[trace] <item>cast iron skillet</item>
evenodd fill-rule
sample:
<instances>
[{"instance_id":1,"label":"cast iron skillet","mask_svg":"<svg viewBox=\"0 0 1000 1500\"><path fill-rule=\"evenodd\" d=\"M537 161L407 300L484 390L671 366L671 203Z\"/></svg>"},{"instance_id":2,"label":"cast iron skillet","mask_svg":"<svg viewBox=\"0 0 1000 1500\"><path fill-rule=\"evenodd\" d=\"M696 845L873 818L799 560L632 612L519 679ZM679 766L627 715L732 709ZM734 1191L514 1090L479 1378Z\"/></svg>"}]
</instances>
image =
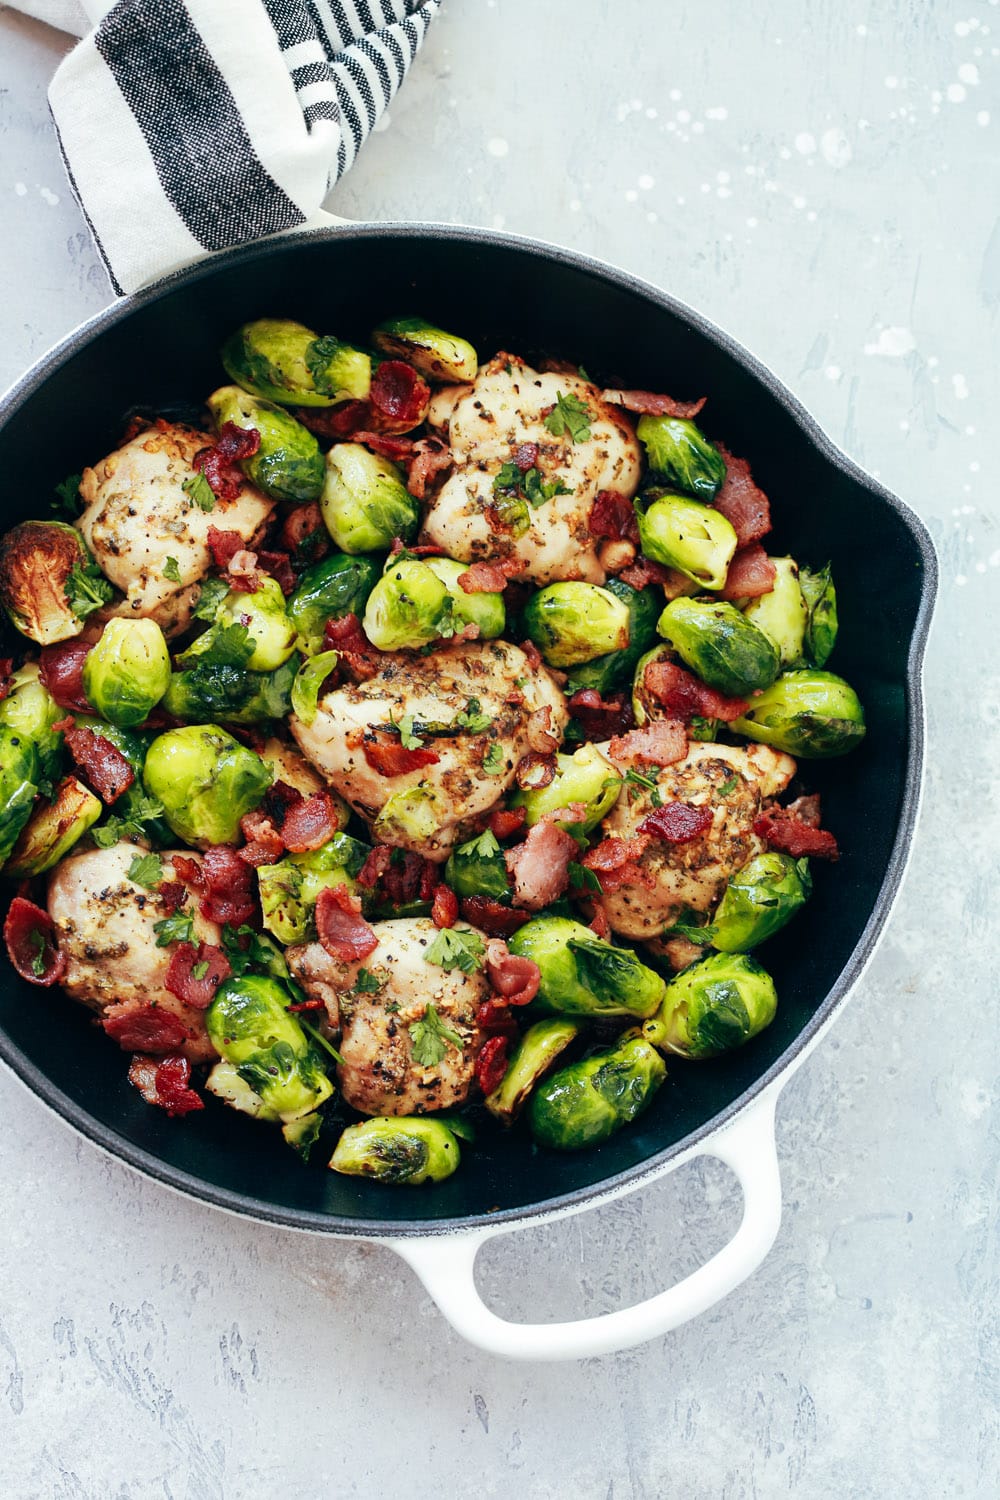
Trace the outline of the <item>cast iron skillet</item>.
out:
<instances>
[{"instance_id":1,"label":"cast iron skillet","mask_svg":"<svg viewBox=\"0 0 1000 1500\"><path fill-rule=\"evenodd\" d=\"M816 867L814 896L792 925L762 952L779 988L780 1004L774 1025L741 1052L711 1063L671 1064L668 1080L645 1117L598 1150L567 1155L535 1151L517 1131L465 1156L458 1174L430 1190L399 1190L298 1166L280 1137L219 1106L180 1123L147 1106L126 1080L122 1054L62 992L28 988L5 964L0 979L0 1054L39 1096L90 1138L149 1175L211 1203L278 1224L365 1237L402 1237L519 1222L620 1190L698 1148L795 1065L857 978L887 917L903 872L919 796L923 750L920 666L937 580L930 536L909 509L840 454L777 380L719 330L653 287L580 255L482 230L390 225L341 228L274 240L212 259L104 312L67 339L19 383L0 406L0 472L4 477L4 526L45 513L54 484L117 445L125 410L201 399L225 379L216 354L225 334L250 317L282 314L363 343L373 323L394 312L416 310L471 339L484 359L502 347L527 356L546 349L580 363L599 381L710 398L702 424L753 465L754 475L771 498L776 546L808 564L832 563L840 600L840 637L830 666L853 682L866 707L869 731L861 750L840 761L804 763L804 778L823 795L825 823L836 832L843 854L837 867Z\"/></svg>"}]
</instances>

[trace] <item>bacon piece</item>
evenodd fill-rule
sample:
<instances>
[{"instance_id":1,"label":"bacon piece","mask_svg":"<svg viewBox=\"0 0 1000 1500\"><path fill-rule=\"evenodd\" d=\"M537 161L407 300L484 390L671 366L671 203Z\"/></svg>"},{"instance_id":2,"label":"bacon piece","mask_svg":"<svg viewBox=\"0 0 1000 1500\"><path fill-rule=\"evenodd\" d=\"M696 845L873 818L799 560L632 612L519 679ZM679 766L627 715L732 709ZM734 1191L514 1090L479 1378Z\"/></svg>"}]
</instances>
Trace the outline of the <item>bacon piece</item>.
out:
<instances>
[{"instance_id":1,"label":"bacon piece","mask_svg":"<svg viewBox=\"0 0 1000 1500\"><path fill-rule=\"evenodd\" d=\"M160 1060L145 1054L133 1054L128 1072L129 1081L137 1088L147 1103L165 1109L169 1117L178 1117L204 1108L204 1102L190 1085L191 1065L187 1059L179 1055L169 1056Z\"/></svg>"},{"instance_id":2,"label":"bacon piece","mask_svg":"<svg viewBox=\"0 0 1000 1500\"><path fill-rule=\"evenodd\" d=\"M802 823L810 827L817 828L821 827L821 799L818 793L800 796L786 806L785 811L789 814L793 815Z\"/></svg>"},{"instance_id":3,"label":"bacon piece","mask_svg":"<svg viewBox=\"0 0 1000 1500\"><path fill-rule=\"evenodd\" d=\"M82 679L84 663L91 647L77 640L42 647L39 659L40 679L59 707L72 711L90 713L94 711L83 691Z\"/></svg>"},{"instance_id":4,"label":"bacon piece","mask_svg":"<svg viewBox=\"0 0 1000 1500\"><path fill-rule=\"evenodd\" d=\"M532 918L531 911L505 906L489 897L473 896L461 900L461 914L466 921L492 936L509 937Z\"/></svg>"},{"instance_id":5,"label":"bacon piece","mask_svg":"<svg viewBox=\"0 0 1000 1500\"><path fill-rule=\"evenodd\" d=\"M379 671L383 655L372 645L364 634L357 616L351 612L340 618L327 620L324 632L324 649L336 649L340 658L338 665L343 668L354 682L367 681Z\"/></svg>"},{"instance_id":6,"label":"bacon piece","mask_svg":"<svg viewBox=\"0 0 1000 1500\"><path fill-rule=\"evenodd\" d=\"M169 965L164 980L165 988L183 1002L195 1009L206 1010L214 999L217 988L232 972L228 959L219 946L203 942L196 948L190 941L173 944ZM208 966L196 976L195 972L202 965Z\"/></svg>"},{"instance_id":7,"label":"bacon piece","mask_svg":"<svg viewBox=\"0 0 1000 1500\"><path fill-rule=\"evenodd\" d=\"M236 554L245 549L245 541L241 534L234 530L222 530L210 524L207 534L207 543L215 566L222 570L227 570Z\"/></svg>"},{"instance_id":8,"label":"bacon piece","mask_svg":"<svg viewBox=\"0 0 1000 1500\"><path fill-rule=\"evenodd\" d=\"M653 583L660 584L668 601L681 596L690 591L691 583L689 579L677 570L666 567L640 555L635 561L620 571L618 575L620 579L636 589L642 589Z\"/></svg>"},{"instance_id":9,"label":"bacon piece","mask_svg":"<svg viewBox=\"0 0 1000 1500\"><path fill-rule=\"evenodd\" d=\"M187 891L185 885L179 881L168 882L164 881L157 887L157 894L160 901L168 913L172 913L178 910L185 902L187 898Z\"/></svg>"},{"instance_id":10,"label":"bacon piece","mask_svg":"<svg viewBox=\"0 0 1000 1500\"><path fill-rule=\"evenodd\" d=\"M597 496L591 508L589 520L589 528L592 535L597 538L617 541L626 540L638 546L639 542L639 529L631 498L617 492L602 489Z\"/></svg>"},{"instance_id":11,"label":"bacon piece","mask_svg":"<svg viewBox=\"0 0 1000 1500\"><path fill-rule=\"evenodd\" d=\"M407 472L407 488L415 498L424 499L431 484L438 474L444 472L453 466L454 460L451 451L439 438L427 437L414 442Z\"/></svg>"},{"instance_id":12,"label":"bacon piece","mask_svg":"<svg viewBox=\"0 0 1000 1500\"><path fill-rule=\"evenodd\" d=\"M557 751L561 738L552 725L552 709L547 705L531 713L526 728L528 743L532 751L544 755Z\"/></svg>"},{"instance_id":13,"label":"bacon piece","mask_svg":"<svg viewBox=\"0 0 1000 1500\"><path fill-rule=\"evenodd\" d=\"M671 661L649 662L644 673L643 683L647 692L666 709L669 717L687 722L695 715L730 722L746 714L749 704L744 700L725 697Z\"/></svg>"},{"instance_id":14,"label":"bacon piece","mask_svg":"<svg viewBox=\"0 0 1000 1500\"><path fill-rule=\"evenodd\" d=\"M0 701L6 698L11 690L12 680L13 658L0 658Z\"/></svg>"},{"instance_id":15,"label":"bacon piece","mask_svg":"<svg viewBox=\"0 0 1000 1500\"><path fill-rule=\"evenodd\" d=\"M583 689L568 699L568 707L581 726L587 740L605 740L616 734L624 734L634 723L631 703L624 693L616 693L605 700L595 689Z\"/></svg>"},{"instance_id":16,"label":"bacon piece","mask_svg":"<svg viewBox=\"0 0 1000 1500\"><path fill-rule=\"evenodd\" d=\"M389 360L381 362L372 375L369 397L372 408L380 417L415 427L422 419L430 399L430 388L411 366L400 360Z\"/></svg>"},{"instance_id":17,"label":"bacon piece","mask_svg":"<svg viewBox=\"0 0 1000 1500\"><path fill-rule=\"evenodd\" d=\"M494 937L486 944L486 970L491 986L507 1005L517 1007L530 1003L538 993L541 978L539 966L532 960L511 954L504 939Z\"/></svg>"},{"instance_id":18,"label":"bacon piece","mask_svg":"<svg viewBox=\"0 0 1000 1500\"><path fill-rule=\"evenodd\" d=\"M353 433L352 440L365 445L376 453L397 463L401 463L410 458L414 447L414 441L406 436L360 430Z\"/></svg>"},{"instance_id":19,"label":"bacon piece","mask_svg":"<svg viewBox=\"0 0 1000 1500\"><path fill-rule=\"evenodd\" d=\"M289 810L303 800L303 795L299 790L279 778L268 789L261 807L262 812L268 817L274 826L280 829Z\"/></svg>"},{"instance_id":20,"label":"bacon piece","mask_svg":"<svg viewBox=\"0 0 1000 1500\"><path fill-rule=\"evenodd\" d=\"M515 779L518 786L523 790L539 790L551 784L556 775L556 759L554 754L543 754L532 752L521 758L516 768Z\"/></svg>"},{"instance_id":21,"label":"bacon piece","mask_svg":"<svg viewBox=\"0 0 1000 1500\"><path fill-rule=\"evenodd\" d=\"M674 844L688 844L711 828L713 821L712 810L705 806L696 806L681 802L660 805L647 815L639 825L638 832Z\"/></svg>"},{"instance_id":22,"label":"bacon piece","mask_svg":"<svg viewBox=\"0 0 1000 1500\"><path fill-rule=\"evenodd\" d=\"M482 1031L491 1032L495 1035L503 1035L513 1040L517 1038L518 1028L516 1020L508 1004L503 1000L494 996L478 1005L476 1013L476 1025Z\"/></svg>"},{"instance_id":23,"label":"bacon piece","mask_svg":"<svg viewBox=\"0 0 1000 1500\"><path fill-rule=\"evenodd\" d=\"M459 905L457 896L447 885L437 885L434 892L431 918L435 926L440 929L453 927L459 915Z\"/></svg>"},{"instance_id":24,"label":"bacon piece","mask_svg":"<svg viewBox=\"0 0 1000 1500\"><path fill-rule=\"evenodd\" d=\"M767 842L769 848L796 858L807 856L836 861L839 857L839 849L834 835L793 812L791 807L775 807L760 813L753 825L753 832Z\"/></svg>"},{"instance_id":25,"label":"bacon piece","mask_svg":"<svg viewBox=\"0 0 1000 1500\"><path fill-rule=\"evenodd\" d=\"M775 565L759 543L752 543L738 550L730 563L725 584L720 596L727 600L758 597L773 591L776 575Z\"/></svg>"},{"instance_id":26,"label":"bacon piece","mask_svg":"<svg viewBox=\"0 0 1000 1500\"><path fill-rule=\"evenodd\" d=\"M204 885L200 864L186 855L172 855L171 862L179 880L192 889L199 892L203 889Z\"/></svg>"},{"instance_id":27,"label":"bacon piece","mask_svg":"<svg viewBox=\"0 0 1000 1500\"><path fill-rule=\"evenodd\" d=\"M294 591L297 581L289 555L281 551L262 550L257 555L259 566L263 572L277 581L286 597Z\"/></svg>"},{"instance_id":28,"label":"bacon piece","mask_svg":"<svg viewBox=\"0 0 1000 1500\"><path fill-rule=\"evenodd\" d=\"M753 481L749 464L746 460L733 457L723 445L715 444L726 465L726 477L712 503L733 525L741 549L765 536L771 529L770 508L768 498Z\"/></svg>"},{"instance_id":29,"label":"bacon piece","mask_svg":"<svg viewBox=\"0 0 1000 1500\"><path fill-rule=\"evenodd\" d=\"M4 940L11 963L19 975L29 983L42 987L49 987L61 980L67 967L67 957L57 949L54 938L54 925L47 911L22 896L15 896L6 915L3 930Z\"/></svg>"},{"instance_id":30,"label":"bacon piece","mask_svg":"<svg viewBox=\"0 0 1000 1500\"><path fill-rule=\"evenodd\" d=\"M357 877L357 883L365 889L377 889L391 905L399 906L417 901L431 902L440 878L439 866L411 851L402 851L387 845L376 845L368 855Z\"/></svg>"},{"instance_id":31,"label":"bacon piece","mask_svg":"<svg viewBox=\"0 0 1000 1500\"><path fill-rule=\"evenodd\" d=\"M504 857L513 882L515 904L529 911L540 911L561 896L569 884L568 865L578 857L579 849L575 839L555 822L544 820L531 827L524 841L507 850Z\"/></svg>"},{"instance_id":32,"label":"bacon piece","mask_svg":"<svg viewBox=\"0 0 1000 1500\"><path fill-rule=\"evenodd\" d=\"M642 729L634 729L622 736L612 738L608 748L609 758L620 763L637 762L641 764L664 766L683 759L687 752L688 742L685 726L679 720L671 719L653 720Z\"/></svg>"},{"instance_id":33,"label":"bacon piece","mask_svg":"<svg viewBox=\"0 0 1000 1500\"><path fill-rule=\"evenodd\" d=\"M317 898L315 909L315 919L318 937L323 947L331 956L344 962L353 962L366 958L378 945L378 937L361 915L361 900L342 884L321 889Z\"/></svg>"},{"instance_id":34,"label":"bacon piece","mask_svg":"<svg viewBox=\"0 0 1000 1500\"><path fill-rule=\"evenodd\" d=\"M484 1095L489 1095L498 1087L507 1071L508 1039L502 1036L493 1036L484 1043L477 1056L475 1064L475 1074L477 1082Z\"/></svg>"},{"instance_id":35,"label":"bacon piece","mask_svg":"<svg viewBox=\"0 0 1000 1500\"><path fill-rule=\"evenodd\" d=\"M526 809L521 806L509 809L495 809L488 817L488 827L497 839L504 839L512 836L523 828L526 820Z\"/></svg>"},{"instance_id":36,"label":"bacon piece","mask_svg":"<svg viewBox=\"0 0 1000 1500\"><path fill-rule=\"evenodd\" d=\"M435 544L407 544L402 538L397 536L393 539L390 550L392 556L397 556L400 552L405 552L415 558L432 557L440 557L445 555L445 549Z\"/></svg>"},{"instance_id":37,"label":"bacon piece","mask_svg":"<svg viewBox=\"0 0 1000 1500\"><path fill-rule=\"evenodd\" d=\"M53 725L53 729L61 731L72 759L89 784L105 804L110 805L135 782L135 774L126 757L106 738L85 727L77 727L70 717Z\"/></svg>"},{"instance_id":38,"label":"bacon piece","mask_svg":"<svg viewBox=\"0 0 1000 1500\"><path fill-rule=\"evenodd\" d=\"M652 875L638 863L649 843L648 835L637 834L627 842L614 836L609 836L583 856L581 863L598 875L603 894L610 894L625 886L640 886L651 888L654 882Z\"/></svg>"},{"instance_id":39,"label":"bacon piece","mask_svg":"<svg viewBox=\"0 0 1000 1500\"><path fill-rule=\"evenodd\" d=\"M236 499L243 490L244 477L238 463L253 456L260 449L260 432L252 428L241 428L227 421L220 430L215 444L196 453L193 460L193 467L203 473L215 495L224 499Z\"/></svg>"},{"instance_id":40,"label":"bacon piece","mask_svg":"<svg viewBox=\"0 0 1000 1500\"><path fill-rule=\"evenodd\" d=\"M600 940L610 941L612 933L609 919L603 907L597 905L593 910L593 916L589 924L591 929Z\"/></svg>"},{"instance_id":41,"label":"bacon piece","mask_svg":"<svg viewBox=\"0 0 1000 1500\"><path fill-rule=\"evenodd\" d=\"M317 436L332 442L353 439L354 434L365 428L371 416L371 408L367 401L349 400L327 408L293 408L292 415Z\"/></svg>"},{"instance_id":42,"label":"bacon piece","mask_svg":"<svg viewBox=\"0 0 1000 1500\"><path fill-rule=\"evenodd\" d=\"M328 842L338 830L339 824L336 806L327 790L319 790L288 808L281 828L281 837L286 848L293 853L305 853L318 849Z\"/></svg>"},{"instance_id":43,"label":"bacon piece","mask_svg":"<svg viewBox=\"0 0 1000 1500\"><path fill-rule=\"evenodd\" d=\"M281 547L289 553L296 553L308 539L318 534L323 537L327 536L322 518L322 511L317 501L294 506L285 513L278 536ZM317 556L316 551L311 549L311 556Z\"/></svg>"},{"instance_id":44,"label":"bacon piece","mask_svg":"<svg viewBox=\"0 0 1000 1500\"><path fill-rule=\"evenodd\" d=\"M201 893L200 912L205 919L221 925L225 923L237 926L250 922L257 914L256 892L253 872L233 848L223 845L209 847L204 853L199 873ZM174 856L174 866L183 880L187 877L178 869L178 858Z\"/></svg>"},{"instance_id":45,"label":"bacon piece","mask_svg":"<svg viewBox=\"0 0 1000 1500\"><path fill-rule=\"evenodd\" d=\"M266 812L259 810L243 816L240 821L240 829L248 843L238 851L239 858L255 869L277 863L285 852L285 843L281 834L275 827Z\"/></svg>"},{"instance_id":46,"label":"bacon piece","mask_svg":"<svg viewBox=\"0 0 1000 1500\"><path fill-rule=\"evenodd\" d=\"M116 1014L106 1015L101 1024L105 1032L125 1050L131 1052L172 1052L192 1035L176 1015L153 1002L145 1002L122 1009L115 1007Z\"/></svg>"},{"instance_id":47,"label":"bacon piece","mask_svg":"<svg viewBox=\"0 0 1000 1500\"><path fill-rule=\"evenodd\" d=\"M366 762L379 774L388 778L393 778L423 767L438 763L440 758L436 752L425 747L414 749L404 748L398 735L384 729L375 729L366 733L361 745Z\"/></svg>"},{"instance_id":48,"label":"bacon piece","mask_svg":"<svg viewBox=\"0 0 1000 1500\"><path fill-rule=\"evenodd\" d=\"M458 576L458 584L467 593L494 592L502 592L506 586L508 579L504 566L498 562L476 562Z\"/></svg>"},{"instance_id":49,"label":"bacon piece","mask_svg":"<svg viewBox=\"0 0 1000 1500\"><path fill-rule=\"evenodd\" d=\"M236 593L254 593L260 588L261 578L258 568L258 554L244 547L235 553L230 561L225 580Z\"/></svg>"},{"instance_id":50,"label":"bacon piece","mask_svg":"<svg viewBox=\"0 0 1000 1500\"><path fill-rule=\"evenodd\" d=\"M678 401L669 396L642 390L603 390L600 398L610 404L620 406L635 414L664 415L675 418L691 419L697 416L706 404L707 396L688 402Z\"/></svg>"}]
</instances>

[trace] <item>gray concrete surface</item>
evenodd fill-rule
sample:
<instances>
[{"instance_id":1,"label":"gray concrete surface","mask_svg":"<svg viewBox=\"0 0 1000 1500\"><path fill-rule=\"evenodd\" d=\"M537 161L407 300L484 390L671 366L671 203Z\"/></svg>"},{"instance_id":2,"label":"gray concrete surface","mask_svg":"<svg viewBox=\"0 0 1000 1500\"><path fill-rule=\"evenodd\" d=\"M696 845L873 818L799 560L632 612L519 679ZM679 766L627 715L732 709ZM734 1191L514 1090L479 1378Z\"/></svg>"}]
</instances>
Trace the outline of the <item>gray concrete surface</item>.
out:
<instances>
[{"instance_id":1,"label":"gray concrete surface","mask_svg":"<svg viewBox=\"0 0 1000 1500\"><path fill-rule=\"evenodd\" d=\"M848 452L908 500L928 522L942 555L942 593L928 664L930 763L925 810L906 888L877 958L838 1027L789 1085L778 1106L786 1211L778 1243L759 1275L703 1320L638 1352L567 1367L515 1367L479 1355L453 1336L405 1267L382 1249L328 1244L255 1227L170 1196L79 1140L6 1073L0 1075L0 1460L3 1496L99 1500L239 1500L251 1496L508 1496L547 1500L770 1500L774 1497L994 1497L1000 1492L997 1197L1000 1076L996 968L1000 668L997 661L998 495L989 451L998 404L1000 9L995 0L802 0L757 8L724 0L450 1L407 88L331 206L348 217L448 218L540 234L623 264L697 305L772 366ZM0 15L0 382L17 372L110 295L63 177L45 106L45 86L65 39L7 11ZM483 1281L501 1311L539 1316L593 1312L651 1292L717 1246L737 1212L722 1172L692 1170L610 1212L527 1234L489 1251Z\"/></svg>"}]
</instances>

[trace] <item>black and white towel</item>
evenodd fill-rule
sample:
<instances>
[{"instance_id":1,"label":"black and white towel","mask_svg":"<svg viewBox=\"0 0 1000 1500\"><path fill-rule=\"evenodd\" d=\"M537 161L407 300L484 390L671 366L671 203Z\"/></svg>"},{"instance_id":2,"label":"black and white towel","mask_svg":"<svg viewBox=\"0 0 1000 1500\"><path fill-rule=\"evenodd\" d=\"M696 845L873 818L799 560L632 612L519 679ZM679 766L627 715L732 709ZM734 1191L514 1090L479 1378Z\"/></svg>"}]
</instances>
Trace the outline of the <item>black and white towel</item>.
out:
<instances>
[{"instance_id":1,"label":"black and white towel","mask_svg":"<svg viewBox=\"0 0 1000 1500\"><path fill-rule=\"evenodd\" d=\"M13 5L72 30L94 26L58 67L48 94L68 175L117 289L128 293L204 255L286 230L338 222L320 206L333 184L346 172L402 82L442 0L114 0L12 0Z\"/></svg>"}]
</instances>

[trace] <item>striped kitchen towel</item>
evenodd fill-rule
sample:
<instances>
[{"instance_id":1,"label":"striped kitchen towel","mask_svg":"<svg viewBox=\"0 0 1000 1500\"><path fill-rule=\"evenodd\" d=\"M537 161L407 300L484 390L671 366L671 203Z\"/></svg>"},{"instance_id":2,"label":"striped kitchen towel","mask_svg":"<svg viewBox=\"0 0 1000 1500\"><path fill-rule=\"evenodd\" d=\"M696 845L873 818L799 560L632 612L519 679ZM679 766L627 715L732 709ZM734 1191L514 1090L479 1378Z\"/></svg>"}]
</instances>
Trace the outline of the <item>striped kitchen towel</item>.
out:
<instances>
[{"instance_id":1,"label":"striped kitchen towel","mask_svg":"<svg viewBox=\"0 0 1000 1500\"><path fill-rule=\"evenodd\" d=\"M115 0L80 0L94 27L66 57L53 77L49 97L67 173L116 288L125 293L211 253L286 230L339 222L320 207L331 186L347 171L407 73L442 0ZM25 0L25 8L44 15L45 0Z\"/></svg>"}]
</instances>

